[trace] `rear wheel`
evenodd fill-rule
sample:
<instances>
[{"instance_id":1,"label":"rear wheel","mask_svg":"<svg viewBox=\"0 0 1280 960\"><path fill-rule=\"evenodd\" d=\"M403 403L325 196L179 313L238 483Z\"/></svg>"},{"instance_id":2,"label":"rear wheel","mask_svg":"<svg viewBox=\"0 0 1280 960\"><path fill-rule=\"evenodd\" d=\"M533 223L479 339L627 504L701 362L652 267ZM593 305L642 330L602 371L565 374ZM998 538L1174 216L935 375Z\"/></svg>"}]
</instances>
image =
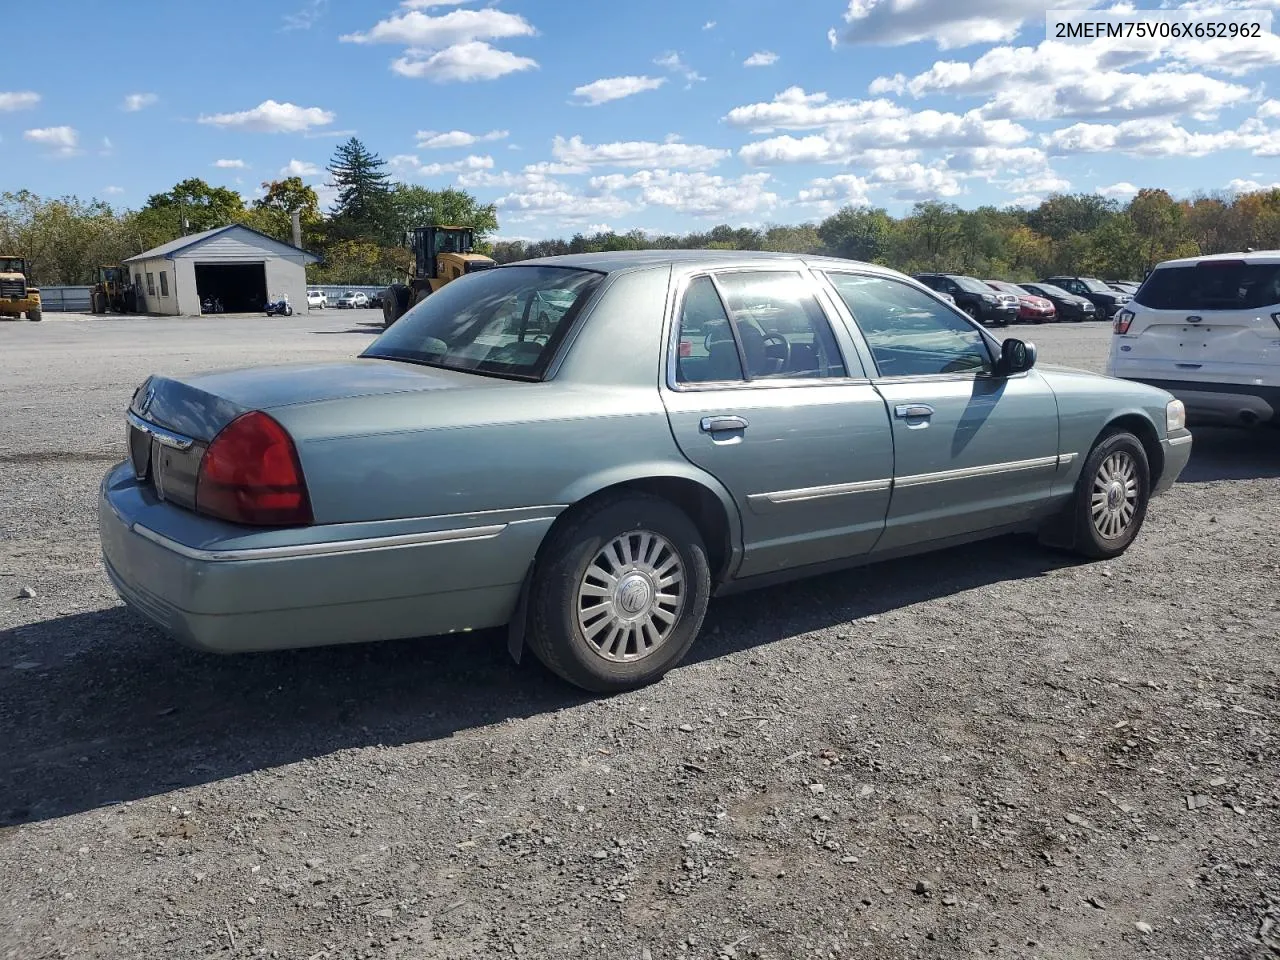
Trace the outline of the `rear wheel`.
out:
<instances>
[{"instance_id":1,"label":"rear wheel","mask_svg":"<svg viewBox=\"0 0 1280 960\"><path fill-rule=\"evenodd\" d=\"M1092 450L1083 467L1072 506L1074 517L1076 551L1092 559L1107 559L1122 554L1136 537L1144 522L1151 490L1149 461L1141 441L1131 433L1121 431L1106 435Z\"/></svg>"},{"instance_id":2,"label":"rear wheel","mask_svg":"<svg viewBox=\"0 0 1280 960\"><path fill-rule=\"evenodd\" d=\"M528 641L531 649L547 668L570 683L592 692L609 693L640 687L657 680L683 659L701 627L710 592L710 573L704 544L696 527L684 513L666 500L643 494L629 494L589 504L553 532L541 552L532 587Z\"/></svg>"},{"instance_id":3,"label":"rear wheel","mask_svg":"<svg viewBox=\"0 0 1280 960\"><path fill-rule=\"evenodd\" d=\"M42 309L34 309L36 310L27 311L27 319L32 322L40 322L42 319Z\"/></svg>"},{"instance_id":4,"label":"rear wheel","mask_svg":"<svg viewBox=\"0 0 1280 960\"><path fill-rule=\"evenodd\" d=\"M410 304L410 292L408 287L402 284L394 284L387 290L383 303L384 328L392 326L408 309Z\"/></svg>"}]
</instances>

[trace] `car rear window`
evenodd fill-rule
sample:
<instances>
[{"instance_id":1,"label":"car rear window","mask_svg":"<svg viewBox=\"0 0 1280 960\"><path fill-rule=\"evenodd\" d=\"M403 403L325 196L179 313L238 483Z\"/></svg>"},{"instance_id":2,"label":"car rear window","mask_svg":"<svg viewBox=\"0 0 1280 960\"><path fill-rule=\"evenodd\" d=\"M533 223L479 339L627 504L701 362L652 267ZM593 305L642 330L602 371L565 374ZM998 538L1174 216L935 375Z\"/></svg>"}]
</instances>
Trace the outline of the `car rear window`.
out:
<instances>
[{"instance_id":1,"label":"car rear window","mask_svg":"<svg viewBox=\"0 0 1280 960\"><path fill-rule=\"evenodd\" d=\"M1280 264L1233 261L1207 261L1197 265L1157 268L1145 281L1135 296L1136 302L1152 309L1183 310L1249 310L1280 304Z\"/></svg>"},{"instance_id":2,"label":"car rear window","mask_svg":"<svg viewBox=\"0 0 1280 960\"><path fill-rule=\"evenodd\" d=\"M540 380L574 319L603 278L603 274L571 268L544 266L508 266L462 276L427 296L383 334L360 356L402 361L519 379Z\"/></svg>"}]
</instances>

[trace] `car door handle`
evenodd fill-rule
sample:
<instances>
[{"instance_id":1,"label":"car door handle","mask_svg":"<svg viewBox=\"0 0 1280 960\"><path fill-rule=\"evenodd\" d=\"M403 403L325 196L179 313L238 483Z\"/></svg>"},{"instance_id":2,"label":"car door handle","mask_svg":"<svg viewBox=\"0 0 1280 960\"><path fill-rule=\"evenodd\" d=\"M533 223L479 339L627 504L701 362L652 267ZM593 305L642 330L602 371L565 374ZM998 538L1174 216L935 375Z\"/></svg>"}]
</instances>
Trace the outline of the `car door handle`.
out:
<instances>
[{"instance_id":1,"label":"car door handle","mask_svg":"<svg viewBox=\"0 0 1280 960\"><path fill-rule=\"evenodd\" d=\"M703 417L700 422L702 432L710 433L739 430L745 430L749 425L747 420L739 416L728 415L730 416L713 416Z\"/></svg>"},{"instance_id":2,"label":"car door handle","mask_svg":"<svg viewBox=\"0 0 1280 960\"><path fill-rule=\"evenodd\" d=\"M934 408L926 404L920 403L915 403L911 404L903 404L895 406L895 416L901 419L913 419L928 418L933 416L935 412Z\"/></svg>"}]
</instances>

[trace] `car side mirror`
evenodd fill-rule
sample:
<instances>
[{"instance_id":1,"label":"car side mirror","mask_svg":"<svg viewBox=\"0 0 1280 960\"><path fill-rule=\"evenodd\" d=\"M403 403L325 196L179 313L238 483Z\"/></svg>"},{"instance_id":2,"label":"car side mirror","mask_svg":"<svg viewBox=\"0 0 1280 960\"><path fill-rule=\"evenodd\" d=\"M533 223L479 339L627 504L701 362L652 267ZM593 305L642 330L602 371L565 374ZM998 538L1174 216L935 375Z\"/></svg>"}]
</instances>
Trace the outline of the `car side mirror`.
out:
<instances>
[{"instance_id":1,"label":"car side mirror","mask_svg":"<svg viewBox=\"0 0 1280 960\"><path fill-rule=\"evenodd\" d=\"M1015 338L1010 338L1003 341L997 373L1002 376L1008 376L1030 370L1035 364L1037 353L1034 344L1025 342Z\"/></svg>"}]
</instances>

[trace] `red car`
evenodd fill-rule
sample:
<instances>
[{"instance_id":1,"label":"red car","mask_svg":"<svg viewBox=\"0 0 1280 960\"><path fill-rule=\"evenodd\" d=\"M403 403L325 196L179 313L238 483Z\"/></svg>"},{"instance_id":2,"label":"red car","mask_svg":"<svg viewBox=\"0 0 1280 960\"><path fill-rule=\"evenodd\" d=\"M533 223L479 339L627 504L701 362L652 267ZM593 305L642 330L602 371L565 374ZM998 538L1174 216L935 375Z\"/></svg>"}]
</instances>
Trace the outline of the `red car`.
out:
<instances>
[{"instance_id":1,"label":"red car","mask_svg":"<svg viewBox=\"0 0 1280 960\"><path fill-rule=\"evenodd\" d=\"M1056 320L1056 309L1053 303L1047 299L1031 294L1011 282L990 280L985 282L996 291L1017 296L1019 305L1018 320L1026 322L1037 323L1052 322Z\"/></svg>"}]
</instances>

